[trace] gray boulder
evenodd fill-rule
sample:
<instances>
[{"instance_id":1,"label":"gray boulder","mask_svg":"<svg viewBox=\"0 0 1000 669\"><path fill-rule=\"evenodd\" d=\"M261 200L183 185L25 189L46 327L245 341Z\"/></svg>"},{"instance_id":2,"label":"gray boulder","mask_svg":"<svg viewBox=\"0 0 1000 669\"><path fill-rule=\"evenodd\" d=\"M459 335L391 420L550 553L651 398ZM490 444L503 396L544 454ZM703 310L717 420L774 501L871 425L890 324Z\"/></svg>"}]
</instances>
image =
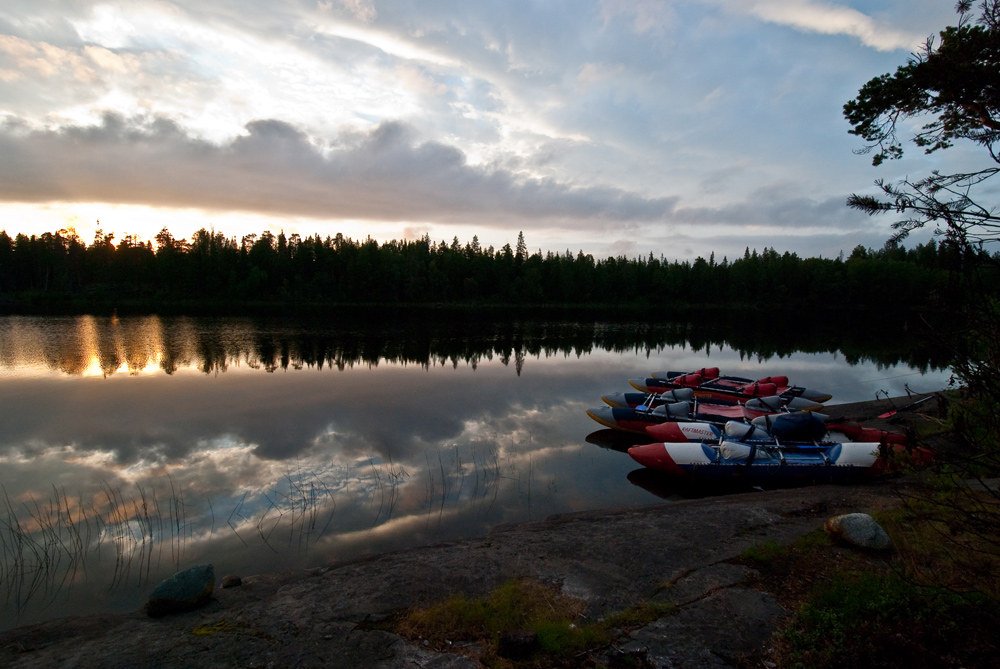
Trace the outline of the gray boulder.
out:
<instances>
[{"instance_id":1,"label":"gray boulder","mask_svg":"<svg viewBox=\"0 0 1000 669\"><path fill-rule=\"evenodd\" d=\"M161 582L152 592L146 605L146 612L151 617L160 617L171 614L192 610L207 604L213 592L215 580L213 564L202 564L177 573Z\"/></svg>"},{"instance_id":2,"label":"gray boulder","mask_svg":"<svg viewBox=\"0 0 1000 669\"><path fill-rule=\"evenodd\" d=\"M892 548L892 541L886 532L870 515L863 513L852 513L833 517L827 520L824 526L826 533L836 540L851 546L867 550L888 550Z\"/></svg>"}]
</instances>

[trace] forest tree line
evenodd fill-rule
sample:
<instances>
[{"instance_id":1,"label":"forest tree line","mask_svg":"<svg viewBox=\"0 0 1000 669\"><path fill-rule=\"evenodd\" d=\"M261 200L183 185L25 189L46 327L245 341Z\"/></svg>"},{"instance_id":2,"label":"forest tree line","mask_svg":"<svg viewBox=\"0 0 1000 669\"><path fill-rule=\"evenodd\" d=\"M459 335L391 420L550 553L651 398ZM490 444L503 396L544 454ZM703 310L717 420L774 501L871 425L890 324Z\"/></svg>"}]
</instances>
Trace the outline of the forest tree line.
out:
<instances>
[{"instance_id":1,"label":"forest tree line","mask_svg":"<svg viewBox=\"0 0 1000 669\"><path fill-rule=\"evenodd\" d=\"M32 236L0 232L0 297L8 304L34 300L81 300L104 304L120 301L151 304L217 301L361 304L656 305L683 306L714 305L794 306L798 305L930 307L952 291L965 289L962 269L972 260L947 242L870 249L860 246L836 258L801 258L795 253L747 249L741 257L669 261L662 257L597 259L585 253L529 252L522 233L514 247L483 248L476 237L470 242L433 243L428 236L415 241L357 241L339 234L325 237L264 233L244 236L241 240L201 228L188 240L176 238L165 228L150 242L127 235L119 241L99 229L89 246L72 229Z\"/></svg>"}]
</instances>

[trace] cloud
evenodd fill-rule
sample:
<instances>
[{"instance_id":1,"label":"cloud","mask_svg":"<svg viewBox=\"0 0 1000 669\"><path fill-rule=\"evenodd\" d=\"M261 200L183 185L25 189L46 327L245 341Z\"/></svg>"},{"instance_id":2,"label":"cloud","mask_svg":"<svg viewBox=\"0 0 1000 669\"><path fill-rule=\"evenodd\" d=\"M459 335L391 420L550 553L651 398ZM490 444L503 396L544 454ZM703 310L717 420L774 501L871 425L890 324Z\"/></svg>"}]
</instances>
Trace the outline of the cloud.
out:
<instances>
[{"instance_id":1,"label":"cloud","mask_svg":"<svg viewBox=\"0 0 1000 669\"><path fill-rule=\"evenodd\" d=\"M638 33L659 32L673 22L676 18L673 10L665 0L600 0L601 14L605 26L620 17L631 18L634 31Z\"/></svg>"},{"instance_id":2,"label":"cloud","mask_svg":"<svg viewBox=\"0 0 1000 669\"><path fill-rule=\"evenodd\" d=\"M868 217L845 206L847 195L829 197L819 200L797 195L801 189L793 185L778 184L759 189L743 200L718 207L679 207L673 213L671 220L676 223L699 225L736 225L795 230L797 235L806 230L822 229L858 229L868 222Z\"/></svg>"},{"instance_id":3,"label":"cloud","mask_svg":"<svg viewBox=\"0 0 1000 669\"><path fill-rule=\"evenodd\" d=\"M61 74L68 75L79 83L92 84L98 82L101 74L136 76L143 64L139 56L128 52L119 53L103 47L90 45L77 48L61 48L45 42L34 42L11 35L0 35L0 64L16 67L9 81L32 77L50 79ZM162 53L143 54L146 58L155 56L163 57ZM13 72L5 67L4 72Z\"/></svg>"},{"instance_id":4,"label":"cloud","mask_svg":"<svg viewBox=\"0 0 1000 669\"><path fill-rule=\"evenodd\" d=\"M371 0L340 0L341 4L357 19L366 23L373 21L377 17L377 13Z\"/></svg>"},{"instance_id":5,"label":"cloud","mask_svg":"<svg viewBox=\"0 0 1000 669\"><path fill-rule=\"evenodd\" d=\"M93 122L102 108L115 107L121 114L127 110L169 110L190 119L207 100L220 98L218 80L209 73L195 71L194 59L176 49L110 48L96 44L55 44L42 40L31 40L18 36L0 34L0 77L7 85L0 87L0 110L7 115L15 115L36 122L57 118Z\"/></svg>"},{"instance_id":6,"label":"cloud","mask_svg":"<svg viewBox=\"0 0 1000 669\"><path fill-rule=\"evenodd\" d=\"M808 32L832 35L847 35L858 38L865 45L883 51L914 48L922 42L925 36L896 29L857 10L832 3L807 0L703 0L704 4L721 6L730 12L753 16L766 22L787 26ZM600 0L600 12L606 29L613 21L622 18L631 19L634 33L660 33L678 21L674 6L677 0Z\"/></svg>"},{"instance_id":7,"label":"cloud","mask_svg":"<svg viewBox=\"0 0 1000 669\"><path fill-rule=\"evenodd\" d=\"M422 225L413 225L404 227L403 232L403 240L417 240L422 238L426 235L429 235L432 230L430 226Z\"/></svg>"},{"instance_id":8,"label":"cloud","mask_svg":"<svg viewBox=\"0 0 1000 669\"><path fill-rule=\"evenodd\" d=\"M63 49L44 42L33 43L15 36L0 35L0 53L4 54L4 59L18 69L13 71L21 76L12 76L8 80L13 81L23 76L31 76L47 78L53 77L63 71L69 71L77 81L89 83L96 79L96 73L86 58L70 50ZM5 74L12 71L4 68Z\"/></svg>"},{"instance_id":9,"label":"cloud","mask_svg":"<svg viewBox=\"0 0 1000 669\"><path fill-rule=\"evenodd\" d=\"M125 117L106 112L100 125L26 131L26 124L11 121L0 128L0 199L10 202L93 201L291 215L329 219L344 218L395 221L475 222L487 225L494 221L515 219L563 223L664 220L678 202L676 197L649 198L614 187L578 186L551 178L533 178L497 165L470 166L463 151L438 141L419 142L414 128L401 122L383 122L368 132L347 130L326 144L285 122L271 119L248 123L245 134L220 145L189 136L177 122L165 117Z\"/></svg>"},{"instance_id":10,"label":"cloud","mask_svg":"<svg viewBox=\"0 0 1000 669\"><path fill-rule=\"evenodd\" d=\"M141 66L141 62L139 58L133 54L119 54L102 47L86 46L83 50L86 55L95 63L104 69L119 74L131 75L138 72Z\"/></svg>"},{"instance_id":11,"label":"cloud","mask_svg":"<svg viewBox=\"0 0 1000 669\"><path fill-rule=\"evenodd\" d=\"M699 185L705 193L724 193L732 187L732 183L747 173L753 165L753 162L748 159L744 158L732 164L704 172Z\"/></svg>"},{"instance_id":12,"label":"cloud","mask_svg":"<svg viewBox=\"0 0 1000 669\"><path fill-rule=\"evenodd\" d=\"M377 17L377 12L371 0L337 0L337 4L360 21L365 23L369 23ZM317 7L320 11L327 12L331 11L333 7L333 0L318 0Z\"/></svg>"},{"instance_id":13,"label":"cloud","mask_svg":"<svg viewBox=\"0 0 1000 669\"><path fill-rule=\"evenodd\" d=\"M610 257L635 257L638 253L638 247L635 241L631 240L616 240L607 246L605 253Z\"/></svg>"},{"instance_id":14,"label":"cloud","mask_svg":"<svg viewBox=\"0 0 1000 669\"><path fill-rule=\"evenodd\" d=\"M852 8L808 0L758 0L752 3L741 0L722 0L729 10L749 14L768 22L791 27L808 32L832 35L842 34L858 38L863 44L881 51L890 51L898 49L913 49L923 41L925 36L901 31Z\"/></svg>"},{"instance_id":15,"label":"cloud","mask_svg":"<svg viewBox=\"0 0 1000 669\"><path fill-rule=\"evenodd\" d=\"M620 64L610 65L599 63L585 63L576 78L577 83L585 88L596 83L611 80L624 74L625 68Z\"/></svg>"},{"instance_id":16,"label":"cloud","mask_svg":"<svg viewBox=\"0 0 1000 669\"><path fill-rule=\"evenodd\" d=\"M210 223L235 234L297 225L303 233L339 229L354 236L399 237L405 228L440 239L473 237L498 247L524 229L532 244L600 253L616 240L633 244L643 256L663 230L686 218L703 234L743 235L743 219L761 220L768 211L824 229L815 216L828 215L830 229L846 229L841 194L871 183L870 164L852 156L840 108L866 79L896 66L901 54L875 50L913 43L953 17L952 8L921 0L863 3L846 0L599 0L568 9L564 3L486 3L325 0L274 4L262 0L120 4L11 0L0 12L0 117L23 119L29 129L0 128L0 201L18 202L5 208L7 230L40 231L60 210L115 230L132 227L113 220L111 204L122 219L148 217L135 226L147 237L168 216L192 230ZM763 183L784 180L801 184L775 197L779 203L801 195L802 212L747 195ZM115 109L117 122L101 121L103 109Z\"/></svg>"}]
</instances>

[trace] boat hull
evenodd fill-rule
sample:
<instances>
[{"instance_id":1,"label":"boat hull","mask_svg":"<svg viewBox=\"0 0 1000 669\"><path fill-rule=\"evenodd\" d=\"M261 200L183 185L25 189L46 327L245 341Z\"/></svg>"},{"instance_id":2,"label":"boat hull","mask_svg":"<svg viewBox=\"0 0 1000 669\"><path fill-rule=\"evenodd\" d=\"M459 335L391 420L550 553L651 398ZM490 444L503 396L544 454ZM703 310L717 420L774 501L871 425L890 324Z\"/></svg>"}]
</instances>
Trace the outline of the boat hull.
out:
<instances>
[{"instance_id":1,"label":"boat hull","mask_svg":"<svg viewBox=\"0 0 1000 669\"><path fill-rule=\"evenodd\" d=\"M738 480L754 484L802 484L816 482L841 483L864 480L879 472L877 442L835 444L823 449L803 450L764 449L726 442L720 446L701 443L656 443L632 447L628 452L632 458L645 467L688 479L711 481ZM736 453L753 453L748 457L740 459L727 457L726 444Z\"/></svg>"},{"instance_id":2,"label":"boat hull","mask_svg":"<svg viewBox=\"0 0 1000 669\"><path fill-rule=\"evenodd\" d=\"M697 405L696 410L687 412L682 416L673 415L646 410L608 406L588 409L587 413L593 420L609 428L642 434L649 433L661 440L674 440L659 436L650 430L657 426L669 424L676 421L695 422L722 425L731 420L742 421L750 421L769 412L752 410L740 404L722 405L704 403Z\"/></svg>"}]
</instances>

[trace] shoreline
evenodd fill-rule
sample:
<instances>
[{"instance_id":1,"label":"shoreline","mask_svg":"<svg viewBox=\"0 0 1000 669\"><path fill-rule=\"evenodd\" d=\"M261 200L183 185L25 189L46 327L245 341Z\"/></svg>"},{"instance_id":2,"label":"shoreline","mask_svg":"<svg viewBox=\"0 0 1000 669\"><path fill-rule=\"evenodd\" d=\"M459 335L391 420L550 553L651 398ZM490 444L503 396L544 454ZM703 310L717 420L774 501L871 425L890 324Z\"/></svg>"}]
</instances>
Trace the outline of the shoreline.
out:
<instances>
[{"instance_id":1,"label":"shoreline","mask_svg":"<svg viewBox=\"0 0 1000 669\"><path fill-rule=\"evenodd\" d=\"M766 639L786 613L772 596L744 586L753 570L729 562L751 547L766 542L786 544L820 527L833 514L889 508L898 501L894 481L846 486L818 486L741 494L647 506L556 515L543 521L493 528L486 537L413 548L314 569L246 577L240 587L216 590L209 605L195 611L152 620L143 612L58 619L0 633L0 665L13 667L76 666L218 666L357 666L402 667L412 660L431 667L477 666L464 655L434 652L383 630L363 629L365 621L380 620L400 610L439 601L455 594L482 596L514 577L560 584L564 593L586 601L586 616L596 618L663 596L679 610L631 634L649 640L650 653L673 653L682 666L715 653L722 642L730 655L759 651L754 640ZM679 647L656 627L674 627L687 641Z\"/></svg>"},{"instance_id":2,"label":"shoreline","mask_svg":"<svg viewBox=\"0 0 1000 669\"><path fill-rule=\"evenodd\" d=\"M308 569L244 577L242 587L216 588L209 605L196 611L152 620L143 611L62 618L0 632L0 666L20 667L199 666L376 666L477 667L469 656L435 652L386 631L365 626L401 610L442 600L452 595L483 596L511 578L528 578L561 585L562 593L584 600L588 618L597 618L658 598L677 606L677 612L631 633L654 656L681 666L698 666L705 662L756 652L786 614L774 597L746 586L754 571L731 561L749 548L767 542L786 544L822 526L834 514L887 509L899 502L900 479L839 486L821 485L554 515L540 521L494 526L486 536L400 550ZM900 429L891 420L871 418L914 402L906 397L827 406L829 415L864 421L868 426Z\"/></svg>"}]
</instances>

